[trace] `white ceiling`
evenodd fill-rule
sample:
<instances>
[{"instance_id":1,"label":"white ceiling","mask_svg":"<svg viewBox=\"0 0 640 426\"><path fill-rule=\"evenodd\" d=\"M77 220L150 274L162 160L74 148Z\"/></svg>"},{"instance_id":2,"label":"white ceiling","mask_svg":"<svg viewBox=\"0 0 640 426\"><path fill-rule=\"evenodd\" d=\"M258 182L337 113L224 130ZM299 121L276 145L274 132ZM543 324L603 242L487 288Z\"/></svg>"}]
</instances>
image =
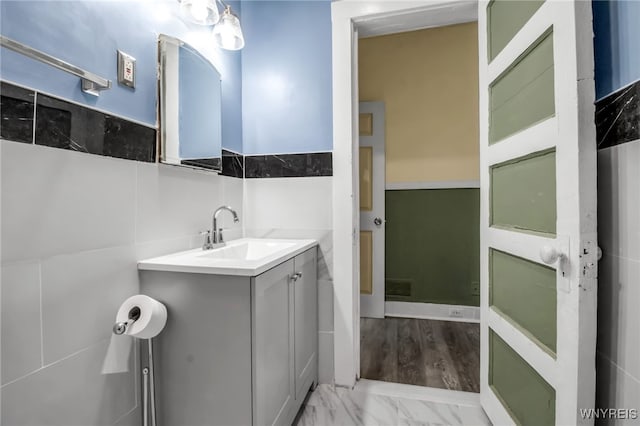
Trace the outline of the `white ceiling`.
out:
<instances>
[{"instance_id":1,"label":"white ceiling","mask_svg":"<svg viewBox=\"0 0 640 426\"><path fill-rule=\"evenodd\" d=\"M396 15L372 17L362 21L356 22L359 38L369 37L417 30L443 26L467 22L477 21L477 15L478 5L477 1L461 1L453 3L448 3L439 8L431 8L428 10L422 10L418 9L411 11L404 12Z\"/></svg>"}]
</instances>

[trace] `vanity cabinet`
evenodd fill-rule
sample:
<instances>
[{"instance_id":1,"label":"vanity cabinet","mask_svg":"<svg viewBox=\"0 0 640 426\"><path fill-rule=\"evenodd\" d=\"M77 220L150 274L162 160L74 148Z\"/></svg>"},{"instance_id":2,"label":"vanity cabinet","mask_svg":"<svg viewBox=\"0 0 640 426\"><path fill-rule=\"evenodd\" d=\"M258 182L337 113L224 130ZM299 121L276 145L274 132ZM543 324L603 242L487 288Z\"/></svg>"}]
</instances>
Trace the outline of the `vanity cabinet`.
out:
<instances>
[{"instance_id":1,"label":"vanity cabinet","mask_svg":"<svg viewBox=\"0 0 640 426\"><path fill-rule=\"evenodd\" d=\"M254 295L253 318L253 350L254 425L287 425L291 423L312 384L317 380L317 301L316 250L312 249L252 279Z\"/></svg>"},{"instance_id":2,"label":"vanity cabinet","mask_svg":"<svg viewBox=\"0 0 640 426\"><path fill-rule=\"evenodd\" d=\"M291 425L308 391L318 380L317 266L317 250L315 246L253 277L177 272L140 270L141 292L164 303L169 311L166 329L154 340L158 425L246 426Z\"/></svg>"}]
</instances>

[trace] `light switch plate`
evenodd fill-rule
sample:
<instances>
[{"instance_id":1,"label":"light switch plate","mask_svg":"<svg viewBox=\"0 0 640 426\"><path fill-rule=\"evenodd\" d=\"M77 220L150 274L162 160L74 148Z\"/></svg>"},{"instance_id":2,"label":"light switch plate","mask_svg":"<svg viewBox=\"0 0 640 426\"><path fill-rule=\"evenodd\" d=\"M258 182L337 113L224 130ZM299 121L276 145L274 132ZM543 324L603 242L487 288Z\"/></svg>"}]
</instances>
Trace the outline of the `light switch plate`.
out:
<instances>
[{"instance_id":1,"label":"light switch plate","mask_svg":"<svg viewBox=\"0 0 640 426\"><path fill-rule=\"evenodd\" d=\"M135 88L136 59L129 55L119 50L117 51L118 57L118 82L121 84L131 88Z\"/></svg>"}]
</instances>

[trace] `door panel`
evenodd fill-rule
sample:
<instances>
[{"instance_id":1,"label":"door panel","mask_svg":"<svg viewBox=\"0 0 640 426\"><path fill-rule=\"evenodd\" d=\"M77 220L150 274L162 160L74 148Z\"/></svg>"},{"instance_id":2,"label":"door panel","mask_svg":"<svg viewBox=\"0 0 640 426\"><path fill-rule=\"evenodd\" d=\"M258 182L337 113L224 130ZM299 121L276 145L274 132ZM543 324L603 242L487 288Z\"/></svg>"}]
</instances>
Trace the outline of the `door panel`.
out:
<instances>
[{"instance_id":1,"label":"door panel","mask_svg":"<svg viewBox=\"0 0 640 426\"><path fill-rule=\"evenodd\" d=\"M551 354L555 354L556 348L556 333L557 321L556 312L557 306L555 269L490 248L490 303L491 308L511 321L524 332L529 334L543 349L547 349Z\"/></svg>"},{"instance_id":2,"label":"door panel","mask_svg":"<svg viewBox=\"0 0 640 426\"><path fill-rule=\"evenodd\" d=\"M360 317L384 318L385 289L385 177L384 118L384 104L380 102L360 102L360 135L359 139L360 199Z\"/></svg>"},{"instance_id":3,"label":"door panel","mask_svg":"<svg viewBox=\"0 0 640 426\"><path fill-rule=\"evenodd\" d=\"M555 152L543 152L492 166L490 170L491 200L491 224L499 227L552 234L556 233L556 161Z\"/></svg>"},{"instance_id":4,"label":"door panel","mask_svg":"<svg viewBox=\"0 0 640 426\"><path fill-rule=\"evenodd\" d=\"M487 19L489 27L488 34L488 46L489 58L492 59L504 48L513 37L540 7L545 2L543 0L528 1L524 0L519 2L507 1L491 1L487 8Z\"/></svg>"},{"instance_id":5,"label":"door panel","mask_svg":"<svg viewBox=\"0 0 640 426\"><path fill-rule=\"evenodd\" d=\"M359 132L360 136L373 136L373 113L359 113Z\"/></svg>"},{"instance_id":6,"label":"door panel","mask_svg":"<svg viewBox=\"0 0 640 426\"><path fill-rule=\"evenodd\" d=\"M510 135L546 118L553 116L555 112L554 90L553 35L551 31L539 39L522 55L496 80L490 86L490 143L495 143Z\"/></svg>"},{"instance_id":7,"label":"door panel","mask_svg":"<svg viewBox=\"0 0 640 426\"><path fill-rule=\"evenodd\" d=\"M372 231L360 231L360 293L363 294L371 295L373 291L372 273L373 269L373 242Z\"/></svg>"},{"instance_id":8,"label":"door panel","mask_svg":"<svg viewBox=\"0 0 640 426\"><path fill-rule=\"evenodd\" d=\"M359 147L360 173L360 211L371 211L373 208L373 147L369 146Z\"/></svg>"},{"instance_id":9,"label":"door panel","mask_svg":"<svg viewBox=\"0 0 640 426\"><path fill-rule=\"evenodd\" d=\"M580 408L593 408L595 401L595 364L597 263L594 99L592 30L590 2L574 0L537 2L495 1L479 3L481 222L481 403L494 424L552 425L593 424L593 420L581 419Z\"/></svg>"},{"instance_id":10,"label":"door panel","mask_svg":"<svg viewBox=\"0 0 640 426\"><path fill-rule=\"evenodd\" d=\"M524 360L505 342L494 332L490 330L489 356L490 360L489 375L489 384L516 422L523 425L551 425L555 423L555 390Z\"/></svg>"}]
</instances>

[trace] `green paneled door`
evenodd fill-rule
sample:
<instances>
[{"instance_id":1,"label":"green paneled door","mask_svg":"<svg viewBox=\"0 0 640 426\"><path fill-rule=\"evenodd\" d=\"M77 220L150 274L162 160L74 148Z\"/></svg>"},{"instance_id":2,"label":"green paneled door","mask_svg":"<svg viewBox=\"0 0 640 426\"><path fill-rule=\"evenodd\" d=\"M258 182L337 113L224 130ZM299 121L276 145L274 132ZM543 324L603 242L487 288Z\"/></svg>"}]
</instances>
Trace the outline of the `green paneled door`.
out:
<instances>
[{"instance_id":1,"label":"green paneled door","mask_svg":"<svg viewBox=\"0 0 640 426\"><path fill-rule=\"evenodd\" d=\"M493 144L521 130L531 126L555 114L554 89L553 32L549 31L537 41L522 55L499 77L491 84L489 96L490 106L490 118L489 143Z\"/></svg>"},{"instance_id":2,"label":"green paneled door","mask_svg":"<svg viewBox=\"0 0 640 426\"><path fill-rule=\"evenodd\" d=\"M593 88L592 13L590 3L579 0L488 0L479 2L478 24L480 44L479 59L480 140L481 274L481 404L493 424L512 424L538 426L592 424L594 420L581 417L581 409L596 407L594 365L596 341L597 258L596 149L593 115Z\"/></svg>"},{"instance_id":3,"label":"green paneled door","mask_svg":"<svg viewBox=\"0 0 640 426\"><path fill-rule=\"evenodd\" d=\"M548 383L520 356L502 339L493 330L489 329L489 385L507 409L517 424L527 426L546 426L555 424L555 401L556 397L554 388Z\"/></svg>"},{"instance_id":4,"label":"green paneled door","mask_svg":"<svg viewBox=\"0 0 640 426\"><path fill-rule=\"evenodd\" d=\"M491 226L524 231L531 231L555 235L557 214L556 207L556 160L555 151L548 151L530 155L493 166L490 170L491 187L490 196L490 208Z\"/></svg>"},{"instance_id":5,"label":"green paneled door","mask_svg":"<svg viewBox=\"0 0 640 426\"><path fill-rule=\"evenodd\" d=\"M544 2L544 0L538 0L534 1L522 0L517 1L509 0L494 0L489 3L487 10L488 18L488 52L490 60L494 59L523 26L540 7Z\"/></svg>"},{"instance_id":6,"label":"green paneled door","mask_svg":"<svg viewBox=\"0 0 640 426\"><path fill-rule=\"evenodd\" d=\"M554 269L490 248L489 262L490 298L489 305L505 317L535 341L550 354L555 355L556 347L557 315L556 273Z\"/></svg>"}]
</instances>

